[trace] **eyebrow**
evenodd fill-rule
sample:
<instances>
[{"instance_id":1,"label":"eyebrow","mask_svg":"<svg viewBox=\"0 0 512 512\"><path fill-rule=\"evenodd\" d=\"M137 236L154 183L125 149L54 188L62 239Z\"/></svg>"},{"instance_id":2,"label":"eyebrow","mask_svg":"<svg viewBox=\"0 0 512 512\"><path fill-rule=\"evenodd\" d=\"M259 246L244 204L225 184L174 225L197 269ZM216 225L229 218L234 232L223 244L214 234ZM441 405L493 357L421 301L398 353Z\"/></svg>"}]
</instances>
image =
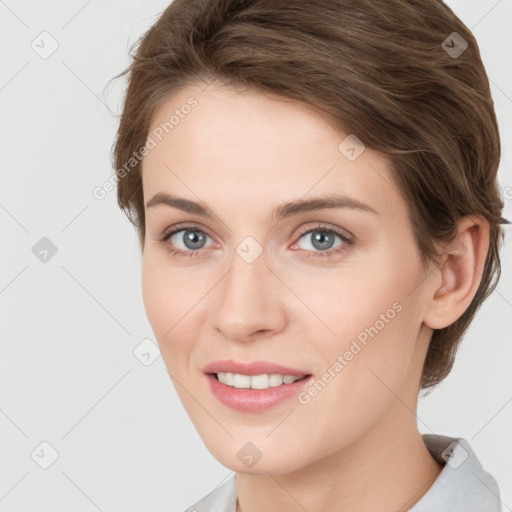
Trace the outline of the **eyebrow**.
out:
<instances>
[{"instance_id":1,"label":"eyebrow","mask_svg":"<svg viewBox=\"0 0 512 512\"><path fill-rule=\"evenodd\" d=\"M279 220L303 213L325 209L348 208L369 212L379 215L377 211L367 204L357 199L346 195L336 194L308 199L301 199L281 204L273 210L272 217L275 217ZM197 215L208 218L212 218L216 217L213 211L207 206L201 203L172 195L167 193L159 192L154 195L146 204L146 209L160 205L164 205L176 208L188 213Z\"/></svg>"}]
</instances>

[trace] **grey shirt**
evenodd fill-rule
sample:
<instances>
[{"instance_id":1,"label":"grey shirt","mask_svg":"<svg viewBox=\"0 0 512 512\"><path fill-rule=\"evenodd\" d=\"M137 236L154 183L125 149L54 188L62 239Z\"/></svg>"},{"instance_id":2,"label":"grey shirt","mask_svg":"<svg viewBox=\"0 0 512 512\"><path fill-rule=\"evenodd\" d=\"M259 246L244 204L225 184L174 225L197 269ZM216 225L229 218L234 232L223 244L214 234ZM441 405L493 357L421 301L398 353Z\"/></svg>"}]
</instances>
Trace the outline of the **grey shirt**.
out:
<instances>
[{"instance_id":1,"label":"grey shirt","mask_svg":"<svg viewBox=\"0 0 512 512\"><path fill-rule=\"evenodd\" d=\"M475 454L465 439L431 434L423 434L423 439L428 450L439 463L444 466L438 477L423 497L411 508L408 512L502 512L499 488L495 479L485 471ZM236 484L236 474L186 510L185 512L236 512L237 495Z\"/></svg>"}]
</instances>

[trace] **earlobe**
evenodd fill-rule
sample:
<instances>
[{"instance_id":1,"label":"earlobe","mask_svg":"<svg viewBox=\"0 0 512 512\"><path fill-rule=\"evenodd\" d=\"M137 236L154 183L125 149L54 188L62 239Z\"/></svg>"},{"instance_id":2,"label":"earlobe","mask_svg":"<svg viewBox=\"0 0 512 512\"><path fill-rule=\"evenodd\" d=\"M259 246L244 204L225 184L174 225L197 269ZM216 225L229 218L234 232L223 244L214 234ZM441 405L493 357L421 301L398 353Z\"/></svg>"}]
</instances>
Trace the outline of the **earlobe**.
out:
<instances>
[{"instance_id":1,"label":"earlobe","mask_svg":"<svg viewBox=\"0 0 512 512\"><path fill-rule=\"evenodd\" d=\"M479 287L489 247L489 224L485 218L478 216L465 217L459 222L458 235L452 244L446 248L446 252L439 270L442 284L437 284L430 299L425 312L424 323L433 329L441 329L450 325L458 319L470 305Z\"/></svg>"}]
</instances>

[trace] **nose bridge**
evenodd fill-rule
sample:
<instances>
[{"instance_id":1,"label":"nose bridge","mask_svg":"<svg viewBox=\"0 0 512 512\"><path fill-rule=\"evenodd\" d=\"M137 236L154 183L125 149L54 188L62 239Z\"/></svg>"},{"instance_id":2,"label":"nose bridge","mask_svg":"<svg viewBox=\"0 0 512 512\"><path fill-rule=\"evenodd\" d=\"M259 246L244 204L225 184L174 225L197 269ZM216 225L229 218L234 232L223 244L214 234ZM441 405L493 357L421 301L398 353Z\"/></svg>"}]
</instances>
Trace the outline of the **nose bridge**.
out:
<instances>
[{"instance_id":1,"label":"nose bridge","mask_svg":"<svg viewBox=\"0 0 512 512\"><path fill-rule=\"evenodd\" d=\"M229 268L218 288L211 311L211 319L212 325L223 333L225 337L242 341L247 340L254 333L260 331L273 331L281 328L284 316L279 300L278 281L267 266L268 262L265 254L257 242L246 239L235 249L229 261Z\"/></svg>"}]
</instances>

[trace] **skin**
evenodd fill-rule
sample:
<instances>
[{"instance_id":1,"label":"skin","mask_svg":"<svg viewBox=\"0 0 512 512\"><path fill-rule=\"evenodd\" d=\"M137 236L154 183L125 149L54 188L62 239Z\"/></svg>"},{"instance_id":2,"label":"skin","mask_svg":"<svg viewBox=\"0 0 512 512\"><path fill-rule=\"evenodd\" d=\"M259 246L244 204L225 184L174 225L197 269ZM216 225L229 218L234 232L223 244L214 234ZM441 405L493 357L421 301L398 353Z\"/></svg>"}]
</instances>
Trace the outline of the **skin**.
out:
<instances>
[{"instance_id":1,"label":"skin","mask_svg":"<svg viewBox=\"0 0 512 512\"><path fill-rule=\"evenodd\" d=\"M146 207L146 232L142 262L142 283L145 308L168 369L184 407L213 456L236 473L239 512L274 511L375 510L395 512L411 508L427 491L443 468L429 455L418 430L416 412L421 373L432 330L450 325L465 311L477 290L489 242L488 224L476 217L461 219L458 239L447 248L440 267L423 268L414 239L408 211L396 187L386 157L368 148L353 162L337 149L348 134L335 129L326 116L306 105L272 95L236 90L219 84L198 84L183 89L160 105L152 121L151 131L194 96L199 103L143 160L143 188L145 204L160 191L207 204L216 215L212 220L165 205ZM371 326L397 302L402 308L308 404L302 404L294 397L263 413L242 413L224 406L211 394L202 369L206 364L223 359L246 361L265 360L308 371L318 379L367 327ZM377 213L348 208L318 210L277 221L271 211L283 202L332 194L334 190L369 204ZM301 236L299 229L323 230L317 226L342 229L356 241L350 246L335 235L330 248L345 250L332 257L307 258L308 253L323 254L313 243L313 231ZM207 235L203 249L185 244L182 230L166 243L195 255L180 258L170 253L159 240L171 227L185 223ZM250 264L236 253L236 248L248 235L254 238L264 251ZM263 456L249 469L236 454L248 442L252 442Z\"/></svg>"}]
</instances>

